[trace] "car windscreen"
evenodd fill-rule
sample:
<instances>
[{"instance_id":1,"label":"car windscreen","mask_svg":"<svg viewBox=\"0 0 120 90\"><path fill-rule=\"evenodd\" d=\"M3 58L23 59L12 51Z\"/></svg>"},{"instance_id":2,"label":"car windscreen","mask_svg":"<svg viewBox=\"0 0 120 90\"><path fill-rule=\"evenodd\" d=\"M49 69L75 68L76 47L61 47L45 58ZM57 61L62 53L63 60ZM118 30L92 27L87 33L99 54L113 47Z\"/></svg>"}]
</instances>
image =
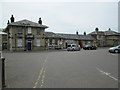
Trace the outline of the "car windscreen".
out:
<instances>
[{"instance_id":1,"label":"car windscreen","mask_svg":"<svg viewBox=\"0 0 120 90\"><path fill-rule=\"evenodd\" d=\"M76 45L72 45L72 47L76 47Z\"/></svg>"},{"instance_id":2,"label":"car windscreen","mask_svg":"<svg viewBox=\"0 0 120 90\"><path fill-rule=\"evenodd\" d=\"M71 47L71 45L68 45L68 47Z\"/></svg>"}]
</instances>

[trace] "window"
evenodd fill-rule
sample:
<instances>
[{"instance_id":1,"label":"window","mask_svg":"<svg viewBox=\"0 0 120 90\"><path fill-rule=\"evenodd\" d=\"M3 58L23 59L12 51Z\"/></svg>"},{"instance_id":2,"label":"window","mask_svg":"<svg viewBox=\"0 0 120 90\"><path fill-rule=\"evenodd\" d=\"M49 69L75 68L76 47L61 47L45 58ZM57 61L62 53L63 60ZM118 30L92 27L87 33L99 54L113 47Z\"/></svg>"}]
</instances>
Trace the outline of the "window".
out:
<instances>
[{"instance_id":1,"label":"window","mask_svg":"<svg viewBox=\"0 0 120 90\"><path fill-rule=\"evenodd\" d=\"M36 39L36 46L40 46L40 39Z\"/></svg>"},{"instance_id":2,"label":"window","mask_svg":"<svg viewBox=\"0 0 120 90\"><path fill-rule=\"evenodd\" d=\"M56 38L55 43L55 45L58 45L58 40Z\"/></svg>"},{"instance_id":3,"label":"window","mask_svg":"<svg viewBox=\"0 0 120 90\"><path fill-rule=\"evenodd\" d=\"M31 31L31 27L28 27L28 34L29 34L33 33Z\"/></svg>"},{"instance_id":4,"label":"window","mask_svg":"<svg viewBox=\"0 0 120 90\"><path fill-rule=\"evenodd\" d=\"M49 45L52 45L52 39L49 39Z\"/></svg>"},{"instance_id":5,"label":"window","mask_svg":"<svg viewBox=\"0 0 120 90\"><path fill-rule=\"evenodd\" d=\"M36 29L36 34L39 35L40 35L40 29Z\"/></svg>"},{"instance_id":6,"label":"window","mask_svg":"<svg viewBox=\"0 0 120 90\"><path fill-rule=\"evenodd\" d=\"M18 39L17 41L17 45L18 47L22 47L23 46L23 42L22 39Z\"/></svg>"},{"instance_id":7,"label":"window","mask_svg":"<svg viewBox=\"0 0 120 90\"><path fill-rule=\"evenodd\" d=\"M22 34L23 32L22 31L22 27L18 27L17 32L18 34Z\"/></svg>"}]
</instances>

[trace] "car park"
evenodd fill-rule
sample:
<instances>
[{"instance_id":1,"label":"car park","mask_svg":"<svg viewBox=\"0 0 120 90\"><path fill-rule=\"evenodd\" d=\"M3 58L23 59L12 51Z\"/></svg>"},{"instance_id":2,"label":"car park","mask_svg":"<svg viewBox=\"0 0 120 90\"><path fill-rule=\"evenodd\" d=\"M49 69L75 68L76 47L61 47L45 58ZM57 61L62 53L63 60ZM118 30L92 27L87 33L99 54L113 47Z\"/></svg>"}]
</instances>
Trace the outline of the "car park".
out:
<instances>
[{"instance_id":1,"label":"car park","mask_svg":"<svg viewBox=\"0 0 120 90\"><path fill-rule=\"evenodd\" d=\"M120 45L117 45L119 46L109 48L108 52L109 51L111 53L120 53Z\"/></svg>"},{"instance_id":2,"label":"car park","mask_svg":"<svg viewBox=\"0 0 120 90\"><path fill-rule=\"evenodd\" d=\"M85 50L96 50L97 48L97 47L90 45L86 45L82 48Z\"/></svg>"},{"instance_id":3,"label":"car park","mask_svg":"<svg viewBox=\"0 0 120 90\"><path fill-rule=\"evenodd\" d=\"M80 51L80 46L75 44L68 44L67 47L67 51Z\"/></svg>"}]
</instances>

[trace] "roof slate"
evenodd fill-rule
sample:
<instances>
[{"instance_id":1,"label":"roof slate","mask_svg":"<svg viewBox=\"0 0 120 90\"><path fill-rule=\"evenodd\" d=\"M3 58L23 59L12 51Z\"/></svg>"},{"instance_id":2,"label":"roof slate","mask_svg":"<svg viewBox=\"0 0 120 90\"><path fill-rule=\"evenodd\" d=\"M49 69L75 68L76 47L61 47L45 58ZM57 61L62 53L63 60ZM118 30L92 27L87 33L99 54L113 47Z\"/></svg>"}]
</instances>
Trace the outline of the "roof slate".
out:
<instances>
[{"instance_id":1,"label":"roof slate","mask_svg":"<svg viewBox=\"0 0 120 90\"><path fill-rule=\"evenodd\" d=\"M7 25L12 26L10 25L14 26L24 26L37 27L48 28L48 26L39 24L35 22L30 21L26 19L19 21L10 23L10 24Z\"/></svg>"},{"instance_id":2,"label":"roof slate","mask_svg":"<svg viewBox=\"0 0 120 90\"><path fill-rule=\"evenodd\" d=\"M45 38L60 38L70 40L95 40L95 38L90 35L83 35L69 34L65 34L57 33L49 32L45 32Z\"/></svg>"},{"instance_id":3,"label":"roof slate","mask_svg":"<svg viewBox=\"0 0 120 90\"><path fill-rule=\"evenodd\" d=\"M120 35L120 33L110 30L106 31L98 31L98 33L95 31L94 31L88 34L91 35L98 35L96 34L101 35Z\"/></svg>"}]
</instances>

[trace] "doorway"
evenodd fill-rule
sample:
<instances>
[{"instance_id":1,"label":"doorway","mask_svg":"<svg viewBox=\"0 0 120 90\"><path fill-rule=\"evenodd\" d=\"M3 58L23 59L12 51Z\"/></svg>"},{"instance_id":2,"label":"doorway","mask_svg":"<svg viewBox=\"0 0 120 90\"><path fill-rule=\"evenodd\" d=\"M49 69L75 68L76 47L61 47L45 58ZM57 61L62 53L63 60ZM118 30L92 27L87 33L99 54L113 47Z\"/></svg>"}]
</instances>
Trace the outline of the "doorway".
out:
<instances>
[{"instance_id":1,"label":"doorway","mask_svg":"<svg viewBox=\"0 0 120 90\"><path fill-rule=\"evenodd\" d=\"M32 41L30 40L28 40L27 45L27 50L32 50Z\"/></svg>"}]
</instances>

